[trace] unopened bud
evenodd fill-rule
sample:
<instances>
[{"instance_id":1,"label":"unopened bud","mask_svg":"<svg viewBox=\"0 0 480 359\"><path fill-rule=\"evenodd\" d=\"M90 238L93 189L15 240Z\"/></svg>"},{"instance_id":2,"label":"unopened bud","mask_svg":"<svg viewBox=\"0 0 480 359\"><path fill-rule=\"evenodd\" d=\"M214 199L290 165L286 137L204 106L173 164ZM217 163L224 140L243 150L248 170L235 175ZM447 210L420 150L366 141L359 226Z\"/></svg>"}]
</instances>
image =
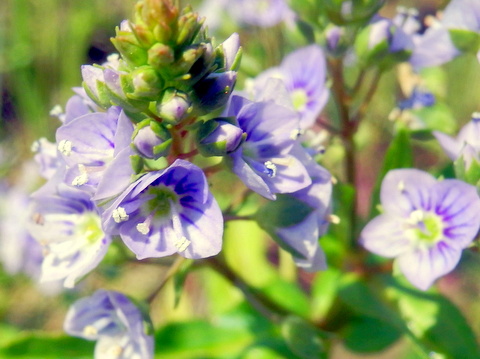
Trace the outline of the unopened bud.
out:
<instances>
[{"instance_id":1,"label":"unopened bud","mask_svg":"<svg viewBox=\"0 0 480 359\"><path fill-rule=\"evenodd\" d=\"M133 138L133 144L137 152L143 157L150 159L157 159L168 155L172 141L170 133L165 127L157 122L148 119L138 124Z\"/></svg>"},{"instance_id":2,"label":"unopened bud","mask_svg":"<svg viewBox=\"0 0 480 359\"><path fill-rule=\"evenodd\" d=\"M135 69L130 75L133 91L133 92L129 94L135 98L144 98L152 100L158 96L163 86L163 81L152 67L145 66Z\"/></svg>"},{"instance_id":3,"label":"unopened bud","mask_svg":"<svg viewBox=\"0 0 480 359\"><path fill-rule=\"evenodd\" d=\"M237 126L227 118L216 118L208 121L202 124L197 133L197 139L199 151L205 156L223 156L235 151L245 139L246 135L241 128Z\"/></svg>"},{"instance_id":4,"label":"unopened bud","mask_svg":"<svg viewBox=\"0 0 480 359\"><path fill-rule=\"evenodd\" d=\"M235 84L236 78L236 72L231 71L220 73L213 73L209 75L202 80L195 84L193 88L197 97L199 109L198 110L202 113L209 112L226 104Z\"/></svg>"},{"instance_id":5,"label":"unopened bud","mask_svg":"<svg viewBox=\"0 0 480 359\"><path fill-rule=\"evenodd\" d=\"M157 103L156 108L152 110L160 117L164 120L175 125L183 120L190 114L192 110L192 106L191 102L186 94L173 88L168 88L170 89L165 90L164 94L160 103Z\"/></svg>"}]
</instances>

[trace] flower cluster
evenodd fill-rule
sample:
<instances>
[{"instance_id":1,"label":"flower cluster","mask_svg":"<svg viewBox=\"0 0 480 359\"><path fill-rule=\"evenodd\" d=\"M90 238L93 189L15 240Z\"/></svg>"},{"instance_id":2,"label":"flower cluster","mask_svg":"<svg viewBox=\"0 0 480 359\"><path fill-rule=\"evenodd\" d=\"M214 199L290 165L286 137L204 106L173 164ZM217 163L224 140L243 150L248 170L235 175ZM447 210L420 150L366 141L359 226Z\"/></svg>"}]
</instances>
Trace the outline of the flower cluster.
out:
<instances>
[{"instance_id":1,"label":"flower cluster","mask_svg":"<svg viewBox=\"0 0 480 359\"><path fill-rule=\"evenodd\" d=\"M287 19L303 37L308 45L296 48L268 69L253 68L242 90L235 90L242 52L239 34L234 33L218 45L208 34L202 18L188 6L180 10L175 0L138 0L132 21L122 20L112 41L117 51L101 64L81 66L83 85L75 89L64 110L57 106L51 113L60 121L53 144L42 137L31 147L44 184L31 195L28 205L21 196L15 199L27 215L28 234L22 233L21 249L43 282L62 283L64 288L72 288L100 264L107 255L119 263L127 261L159 264L158 258L174 256L180 260L171 269L177 271L184 257L218 269L224 260L211 258L221 252L225 228L230 220L252 220L289 255L279 266L287 272L295 266L311 272L327 269L327 258L319 241L339 218L331 213L341 207L343 244L332 243L336 233L325 236L331 247L343 246L336 259L341 269L353 267L345 263L360 252L358 244L375 254L390 258L409 281L420 290L427 290L437 279L453 270L480 230L480 172L478 112L455 138L423 126L417 126L436 137L454 164L456 179L438 179L424 171L404 168L402 150L410 154L410 131L398 120L398 133L385 162L386 173L380 188L380 213L358 231L356 158L357 130L377 89L382 74L400 63L412 71L442 63L465 51L467 39L479 40L478 6L471 1L452 0L442 17L421 34L417 11L401 8L392 20L377 14L382 2L373 0L330 2L321 9L313 2L304 2L294 11L282 0L259 1L249 0L221 1L217 4L241 23L267 28ZM152 359L154 354L151 324L132 299L115 291L100 290L72 304L63 327L68 334L96 341L95 358ZM415 75L406 97L396 108L399 115L435 107L440 99ZM336 179L321 164L327 130L346 165L337 173L345 183L337 191L346 202L332 200ZM274 311L281 306L261 293L259 303ZM370 263L355 262L361 274L370 273ZM26 263L17 269L4 258L8 271L31 270ZM351 84L343 78L349 71L358 77ZM0 222L0 231L7 234L13 229ZM235 275L227 266L224 274L231 281ZM29 252L23 248L33 241L37 248ZM326 106L331 98L337 109ZM236 198L224 194L232 189ZM146 301L152 301L156 291Z\"/></svg>"},{"instance_id":2,"label":"flower cluster","mask_svg":"<svg viewBox=\"0 0 480 359\"><path fill-rule=\"evenodd\" d=\"M209 177L220 169L229 170L250 190L271 201L253 217L281 246L289 251L298 265L309 270L323 269L327 265L317 239L327 231L332 187L330 174L314 160L302 145L302 133L313 124L328 99L324 54L320 47L311 45L289 55L279 67L268 70L255 79L251 99L232 95L241 51L237 33L215 48L202 25L203 20L188 7L181 11L169 0L144 0L137 5L134 22L123 21L112 40L120 54L110 56L105 64L82 67L83 85L68 102L64 112L58 108L51 112L61 121L54 145L43 138L35 143L35 158L46 183L31 196L29 231L43 248L42 281L62 281L65 287L71 288L103 260L112 242L120 239L139 260L178 254L186 258L197 259L214 256L221 250L224 227L223 214L211 190ZM142 334L139 316L130 302L120 293L99 291L90 298L76 302L67 316L65 327L70 334L98 340L95 357L136 358L151 358L151 338ZM259 214L269 208L286 213L300 208L299 216L283 224L280 216L267 218ZM299 71L295 65L296 59L307 56L310 60L305 71ZM211 116L215 111L223 107L220 117Z\"/></svg>"}]
</instances>

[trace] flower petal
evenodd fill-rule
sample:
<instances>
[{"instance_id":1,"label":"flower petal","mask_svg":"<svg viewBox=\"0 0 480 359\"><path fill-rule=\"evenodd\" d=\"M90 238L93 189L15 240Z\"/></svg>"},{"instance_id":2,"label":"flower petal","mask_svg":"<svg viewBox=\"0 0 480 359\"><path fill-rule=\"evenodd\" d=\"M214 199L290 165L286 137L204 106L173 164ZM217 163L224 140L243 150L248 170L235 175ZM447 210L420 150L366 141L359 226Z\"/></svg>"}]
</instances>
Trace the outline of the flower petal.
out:
<instances>
[{"instance_id":1,"label":"flower petal","mask_svg":"<svg viewBox=\"0 0 480 359\"><path fill-rule=\"evenodd\" d=\"M461 250L451 247L444 242L440 242L430 248L425 248L414 251L408 252L397 258L398 263L401 271L410 282L421 290L427 290L433 283L437 279L453 270L459 261L461 256Z\"/></svg>"},{"instance_id":2,"label":"flower petal","mask_svg":"<svg viewBox=\"0 0 480 359\"><path fill-rule=\"evenodd\" d=\"M402 219L397 217L386 214L381 215L376 217L371 221L367 225L362 231L360 237L360 243L368 250L376 254L387 257L395 257L409 251L412 246L411 240L406 235Z\"/></svg>"}]
</instances>

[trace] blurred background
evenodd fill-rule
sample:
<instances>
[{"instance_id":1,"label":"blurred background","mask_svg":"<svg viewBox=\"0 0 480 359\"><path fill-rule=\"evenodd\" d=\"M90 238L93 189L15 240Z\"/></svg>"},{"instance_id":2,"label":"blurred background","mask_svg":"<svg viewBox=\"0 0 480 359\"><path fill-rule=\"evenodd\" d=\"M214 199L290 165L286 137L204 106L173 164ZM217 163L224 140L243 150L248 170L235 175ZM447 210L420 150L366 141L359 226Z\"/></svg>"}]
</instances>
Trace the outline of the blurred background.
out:
<instances>
[{"instance_id":1,"label":"blurred background","mask_svg":"<svg viewBox=\"0 0 480 359\"><path fill-rule=\"evenodd\" d=\"M23 165L33 156L30 147L34 140L44 137L52 141L59 121L48 114L57 104L63 106L72 94L72 87L81 86L80 66L84 64L101 63L115 50L109 39L115 34L115 28L123 19L131 17L135 0L2 0L0 4L0 174L11 188L18 182L28 181L24 186L32 190L39 184L35 168ZM18 330L44 329L48 331L61 331L64 313L77 294L67 292L56 298L59 288L37 289L24 274L9 275L5 265L0 271L0 345ZM378 152L387 149L394 126L387 119L399 99L404 96L398 82L408 82L408 75L391 69L383 78L367 117L358 134L359 162L359 212L366 215L370 207L370 192L379 169ZM152 319L156 325L196 317L213 316L228 312L243 301L241 293L222 278L207 269L201 269L187 279L180 303L174 310L174 284L169 285L166 291L157 297ZM240 32L244 55L238 85L242 89L245 79L279 63L284 56L296 48L305 45L295 32L286 31L279 26L260 28L238 24L221 10L219 15L224 21L218 26L212 26L210 31L220 44L232 31ZM464 123L470 120L471 113L480 110L480 71L477 60L472 56L461 56L445 66L439 71L425 74L434 88L448 107L447 121L453 134ZM124 290L144 297L154 289L165 272L167 260L163 266L130 264L120 268L108 263L91 275L77 290L86 293L105 285L110 289ZM233 225L228 229L230 238L237 236L242 245L232 245L225 250L239 272L255 270L258 274L253 284L259 284L275 275L274 267L261 254L269 251L269 242L257 243L249 239L262 235L257 227L244 225L237 228ZM448 296L471 316L472 322L480 317L477 302L480 291L479 265L475 258L466 258L459 271L441 281L440 285ZM416 167L441 173L448 161L433 141L414 142ZM382 11L383 15L393 17L397 5L418 7L421 17L435 13L436 8L444 6L446 1L436 0L388 1ZM333 142L325 157L325 166L335 174L342 160L342 151L338 143ZM250 336L242 334L226 347L214 347L212 352L233 351L249 344ZM359 358L339 347L335 352L338 358ZM290 358L286 356L245 354L242 358ZM302 278L308 286L319 281L320 276L306 275ZM415 356L402 356L403 347L401 341L393 350L400 357L411 358ZM361 356L361 358L395 358L390 352L379 356ZM296 304L302 305L303 297L295 291ZM191 1L194 9L201 9L202 1ZM13 217L8 224L18 227L22 225ZM2 210L4 214L14 209L8 203ZM171 353L171 358L196 357ZM328 119L334 112L329 106L325 114ZM167 327L163 333L165 341L169 339ZM478 320L474 326L478 334L480 327ZM184 338L188 342L189 331L185 331ZM209 350L204 358L214 357ZM168 347L161 357L168 357ZM256 249L258 256L250 256ZM205 285L198 281L206 278ZM266 325L263 321L254 325ZM233 313L233 320L239 319Z\"/></svg>"}]
</instances>

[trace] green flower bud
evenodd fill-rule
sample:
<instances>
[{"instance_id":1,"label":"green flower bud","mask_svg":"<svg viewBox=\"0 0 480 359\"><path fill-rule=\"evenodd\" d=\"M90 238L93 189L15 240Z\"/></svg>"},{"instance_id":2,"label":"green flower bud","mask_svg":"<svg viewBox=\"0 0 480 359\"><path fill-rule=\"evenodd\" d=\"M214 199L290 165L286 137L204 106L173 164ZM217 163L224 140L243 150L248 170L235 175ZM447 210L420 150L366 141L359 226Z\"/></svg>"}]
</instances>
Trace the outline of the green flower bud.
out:
<instances>
[{"instance_id":1,"label":"green flower bud","mask_svg":"<svg viewBox=\"0 0 480 359\"><path fill-rule=\"evenodd\" d=\"M116 37L111 39L112 43L119 52L124 60L131 66L141 66L147 64L147 52L142 46L139 42L137 38L128 25L125 26L125 21L121 24L121 28L117 30Z\"/></svg>"},{"instance_id":2,"label":"green flower bud","mask_svg":"<svg viewBox=\"0 0 480 359\"><path fill-rule=\"evenodd\" d=\"M149 66L144 66L134 70L129 76L132 86L133 91L129 93L127 91L128 96L133 98L149 100L154 100L158 97L163 86L163 81L161 78L153 68Z\"/></svg>"},{"instance_id":3,"label":"green flower bud","mask_svg":"<svg viewBox=\"0 0 480 359\"><path fill-rule=\"evenodd\" d=\"M166 45L161 43L157 43L148 50L148 64L154 68L158 71L162 71L166 66L172 64L174 60L174 52L172 48Z\"/></svg>"},{"instance_id":4,"label":"green flower bud","mask_svg":"<svg viewBox=\"0 0 480 359\"><path fill-rule=\"evenodd\" d=\"M178 34L176 40L177 45L181 46L184 45L190 45L196 37L200 31L206 18L200 18L197 13L193 12L190 6L189 6L184 9L184 13L180 17L178 21Z\"/></svg>"}]
</instances>

